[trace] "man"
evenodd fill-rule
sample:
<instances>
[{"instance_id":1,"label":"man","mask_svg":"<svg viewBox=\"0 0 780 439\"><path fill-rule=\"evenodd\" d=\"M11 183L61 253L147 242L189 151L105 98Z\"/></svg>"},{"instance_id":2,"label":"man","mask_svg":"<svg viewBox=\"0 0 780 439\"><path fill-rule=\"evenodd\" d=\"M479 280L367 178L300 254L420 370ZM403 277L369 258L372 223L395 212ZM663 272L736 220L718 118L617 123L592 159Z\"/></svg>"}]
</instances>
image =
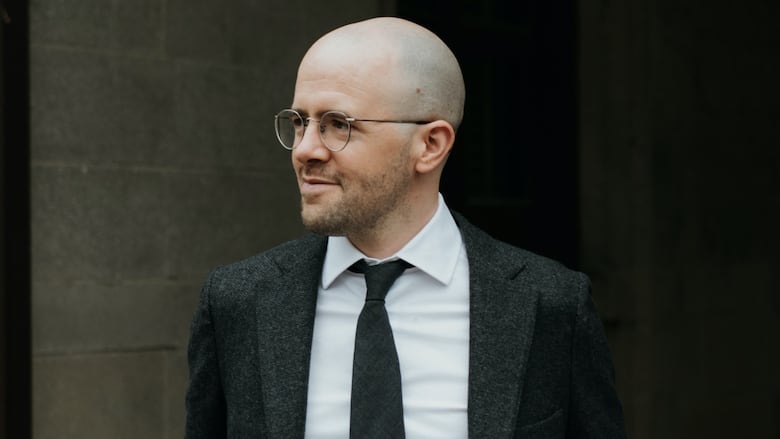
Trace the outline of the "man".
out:
<instances>
[{"instance_id":1,"label":"man","mask_svg":"<svg viewBox=\"0 0 780 439\"><path fill-rule=\"evenodd\" d=\"M350 437L467 438L625 438L621 408L613 386L612 365L602 328L591 301L587 278L554 262L494 240L448 209L439 193L439 180L462 116L465 91L458 63L446 45L427 29L397 18L378 18L341 27L318 40L305 55L299 67L292 106L275 117L277 138L290 151L301 195L301 218L312 234L213 272L204 286L193 324L189 351L190 385L187 396L187 438L343 438ZM372 299L372 269L406 263L385 286L386 298ZM363 314L371 302L383 322L380 329L392 333L366 333Z\"/></svg>"}]
</instances>

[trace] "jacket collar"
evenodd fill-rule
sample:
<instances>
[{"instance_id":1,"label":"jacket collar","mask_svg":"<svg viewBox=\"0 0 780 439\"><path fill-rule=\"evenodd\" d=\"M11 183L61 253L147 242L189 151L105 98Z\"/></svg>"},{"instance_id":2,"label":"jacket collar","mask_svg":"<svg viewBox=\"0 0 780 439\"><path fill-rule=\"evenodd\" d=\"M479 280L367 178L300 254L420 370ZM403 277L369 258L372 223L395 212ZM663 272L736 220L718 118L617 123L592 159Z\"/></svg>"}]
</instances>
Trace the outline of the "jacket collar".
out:
<instances>
[{"instance_id":1,"label":"jacket collar","mask_svg":"<svg viewBox=\"0 0 780 439\"><path fill-rule=\"evenodd\" d=\"M267 256L276 266L277 272L261 280L258 290L262 292L262 300L257 300L256 315L264 417L269 438L303 438L304 434L310 355L317 294L327 242L327 238L310 234L281 251L270 251Z\"/></svg>"},{"instance_id":2,"label":"jacket collar","mask_svg":"<svg viewBox=\"0 0 780 439\"><path fill-rule=\"evenodd\" d=\"M470 332L468 421L469 437L488 437L493 438L510 437L515 428L516 418L522 395L522 385L535 325L537 294L527 283L523 275L525 264L513 247L492 238L456 213L455 217L463 235L469 262L470 288Z\"/></svg>"}]
</instances>

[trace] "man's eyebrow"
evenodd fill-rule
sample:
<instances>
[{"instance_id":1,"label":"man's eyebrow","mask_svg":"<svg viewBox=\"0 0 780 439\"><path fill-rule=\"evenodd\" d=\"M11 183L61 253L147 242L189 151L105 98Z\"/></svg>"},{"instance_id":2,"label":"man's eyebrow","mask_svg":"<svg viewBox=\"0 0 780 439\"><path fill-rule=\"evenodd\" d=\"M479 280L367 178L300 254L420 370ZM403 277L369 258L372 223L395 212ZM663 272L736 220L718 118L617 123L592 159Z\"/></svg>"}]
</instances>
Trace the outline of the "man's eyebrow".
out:
<instances>
[{"instance_id":1,"label":"man's eyebrow","mask_svg":"<svg viewBox=\"0 0 780 439\"><path fill-rule=\"evenodd\" d=\"M292 109L298 112L301 116L306 117L321 117L321 115L330 110L320 111L322 112L317 112L313 114L311 114L305 110L301 109L303 108L298 108L294 107Z\"/></svg>"}]
</instances>

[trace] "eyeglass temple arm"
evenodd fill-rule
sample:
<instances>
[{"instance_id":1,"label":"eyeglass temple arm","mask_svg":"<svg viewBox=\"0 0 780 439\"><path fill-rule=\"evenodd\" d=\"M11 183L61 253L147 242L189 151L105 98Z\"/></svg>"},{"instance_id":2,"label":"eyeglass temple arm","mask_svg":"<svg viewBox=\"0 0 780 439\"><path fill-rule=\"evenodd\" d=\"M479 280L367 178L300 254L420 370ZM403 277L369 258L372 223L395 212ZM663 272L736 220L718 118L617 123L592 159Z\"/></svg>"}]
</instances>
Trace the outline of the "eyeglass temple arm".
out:
<instances>
[{"instance_id":1,"label":"eyeglass temple arm","mask_svg":"<svg viewBox=\"0 0 780 439\"><path fill-rule=\"evenodd\" d=\"M431 123L433 121L415 120L388 120L366 119L360 119L349 117L345 119L350 122L360 121L363 122L387 123L415 124L420 125Z\"/></svg>"}]
</instances>

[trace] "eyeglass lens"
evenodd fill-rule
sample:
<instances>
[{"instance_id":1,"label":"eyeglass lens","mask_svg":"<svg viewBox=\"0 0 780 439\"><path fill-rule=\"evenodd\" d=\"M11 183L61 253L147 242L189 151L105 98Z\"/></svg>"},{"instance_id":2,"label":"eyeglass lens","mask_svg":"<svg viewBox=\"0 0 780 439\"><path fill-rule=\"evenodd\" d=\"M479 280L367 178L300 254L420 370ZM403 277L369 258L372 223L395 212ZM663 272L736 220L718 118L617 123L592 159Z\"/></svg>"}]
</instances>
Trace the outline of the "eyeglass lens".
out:
<instances>
[{"instance_id":1,"label":"eyeglass lens","mask_svg":"<svg viewBox=\"0 0 780 439\"><path fill-rule=\"evenodd\" d=\"M314 122L318 126L321 139L327 148L336 151L342 150L346 145L349 139L351 128L349 122L344 114L337 112L325 112L319 120L311 118L303 118L298 112L291 110L283 110L276 117L276 132L278 139L284 148L291 149L297 147L303 137L306 127L310 122Z\"/></svg>"}]
</instances>

